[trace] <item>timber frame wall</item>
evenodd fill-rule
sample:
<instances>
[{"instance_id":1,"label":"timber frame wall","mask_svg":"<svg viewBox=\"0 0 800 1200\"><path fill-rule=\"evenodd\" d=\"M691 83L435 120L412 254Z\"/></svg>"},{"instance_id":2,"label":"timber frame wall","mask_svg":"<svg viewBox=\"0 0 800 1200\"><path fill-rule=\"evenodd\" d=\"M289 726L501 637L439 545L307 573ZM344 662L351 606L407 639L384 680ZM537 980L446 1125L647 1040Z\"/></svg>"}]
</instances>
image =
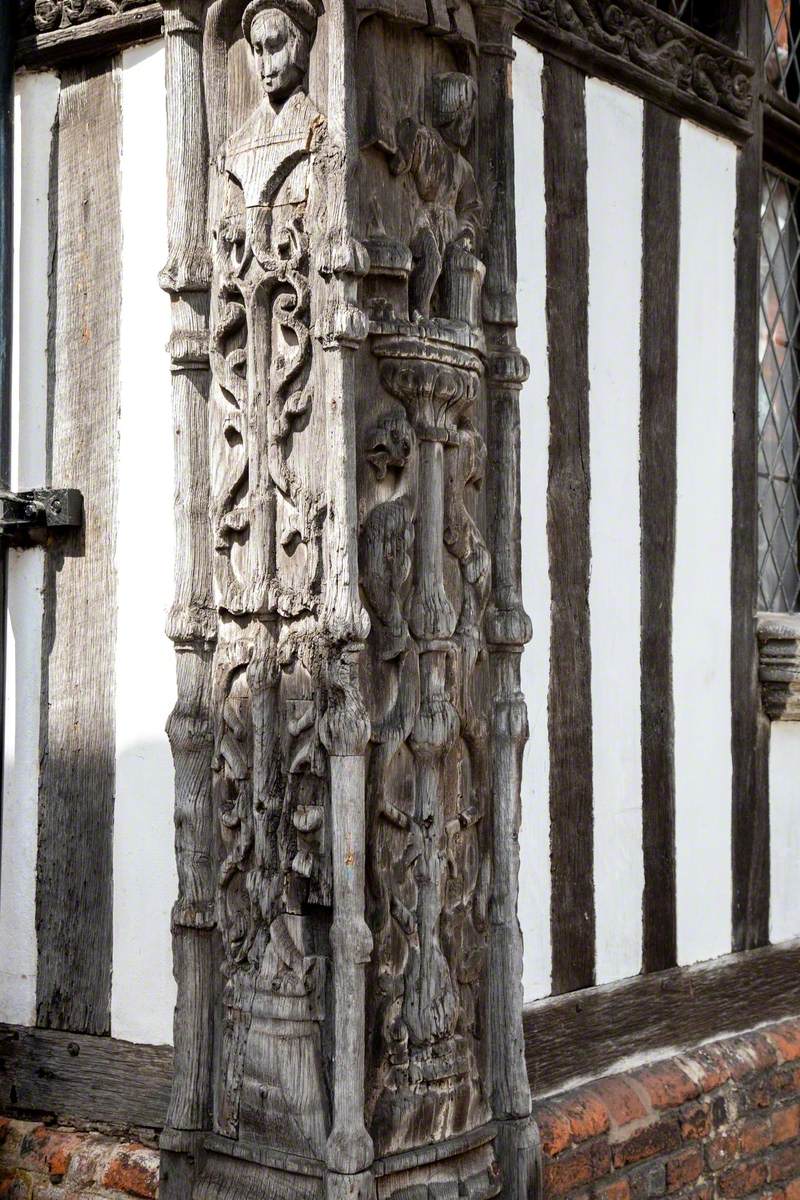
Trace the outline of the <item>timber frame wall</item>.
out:
<instances>
[{"instance_id":1,"label":"timber frame wall","mask_svg":"<svg viewBox=\"0 0 800 1200\"><path fill-rule=\"evenodd\" d=\"M667 857L663 880L646 895L646 975L608 987L591 989L591 948L571 909L564 893L561 996L529 1007L523 1018L528 1076L535 1095L555 1091L575 1077L605 1072L622 1058L734 1031L800 1011L800 944L768 947L769 875L769 818L766 778L767 721L760 704L755 610L757 553L756 414L758 291L758 231L762 158L791 170L800 158L800 112L771 93L763 73L761 0L742 0L734 47L697 33L641 0L616 0L614 28L607 25L605 0L564 5L548 0L525 0L515 15L516 33L550 55L557 71L565 63L625 86L646 99L649 136L669 149L674 117L686 117L728 136L741 146L738 180L732 599L732 695L734 732L732 956L687 970L674 966L674 866ZM78 1032L6 1027L0 1035L0 1100L7 1112L54 1112L60 1119L158 1127L164 1124L174 1055L163 1048L135 1047L91 1034L104 1032L101 1023ZM17 53L20 67L72 66L165 31L169 42L199 56L200 27L193 4L171 0L163 6L143 2L121 12L22 36ZM206 218L185 222L186 210L173 204L171 235L182 252L167 265L162 281L173 297L175 403L185 429L204 421L203 305L195 299L210 285L203 257ZM203 697L209 685L209 627L213 621L208 598L187 595L178 599L172 634L179 647L184 694ZM177 967L210 1004L209 964L202 947L210 920L201 878L197 897L184 893L176 922ZM197 779L197 760L210 758L207 735L177 712L171 728L178 772ZM183 1005L211 1017L185 989L179 1002L175 1059L203 1077L210 1070L180 1038L183 1031L195 1047L212 1044L207 1031L183 1018ZM173 1092L170 1125L181 1130L201 1129L207 1102L194 1083ZM177 152L176 174L196 172L196 187L205 188L202 139ZM646 826L669 843L672 816L667 785L659 807L644 812ZM663 714L654 708L649 769L669 775L669 764L657 760ZM645 252L658 258L659 225L645 228ZM645 186L659 191L659 155L655 155ZM180 605L202 618L199 628L180 621ZM199 110L203 81L189 72ZM592 769L580 760L564 764L564 772ZM570 679L564 665L563 685L580 691L580 679ZM208 573L209 563L196 564L194 583ZM185 71L175 52L167 60L175 72ZM566 308L556 317L569 325L576 313ZM178 524L192 522L192 512L177 512ZM580 379L564 378L560 385L580 389ZM580 807L563 817L580 825ZM202 807L206 800L199 794L183 802ZM183 1150L180 1138L172 1137L170 1149ZM51 1024L44 1006L39 1023Z\"/></svg>"}]
</instances>

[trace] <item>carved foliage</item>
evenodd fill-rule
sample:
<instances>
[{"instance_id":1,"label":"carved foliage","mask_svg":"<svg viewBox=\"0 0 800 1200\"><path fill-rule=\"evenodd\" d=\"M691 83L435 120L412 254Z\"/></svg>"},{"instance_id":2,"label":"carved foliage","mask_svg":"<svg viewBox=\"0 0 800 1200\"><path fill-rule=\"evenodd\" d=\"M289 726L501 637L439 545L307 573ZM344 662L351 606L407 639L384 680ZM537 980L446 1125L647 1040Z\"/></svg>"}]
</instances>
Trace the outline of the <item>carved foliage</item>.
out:
<instances>
[{"instance_id":1,"label":"carved foliage","mask_svg":"<svg viewBox=\"0 0 800 1200\"><path fill-rule=\"evenodd\" d=\"M480 975L485 963L489 882L486 722L478 696L484 648L482 625L490 581L489 551L471 509L483 475L484 443L472 420L482 369L478 355L437 341L435 322L428 323L429 336L375 338L372 349L381 359L381 382L390 399L381 416L365 431L362 448L367 465L362 493L375 498L362 521L359 549L362 587L373 620L364 680L371 704L372 744L368 777L369 881L375 950L372 973L375 1001L371 1032L372 1064L367 1105L377 1147L384 1151L461 1132L486 1118L480 1078Z\"/></svg>"},{"instance_id":2,"label":"carved foliage","mask_svg":"<svg viewBox=\"0 0 800 1200\"><path fill-rule=\"evenodd\" d=\"M211 516L219 641L214 660L215 756L213 766L215 803L224 850L218 885L218 917L224 951L226 1019L216 1127L227 1136L259 1137L272 1146L321 1158L330 1119L321 1054L325 961L307 905L331 905L329 779L321 732L327 696L336 685L320 616L323 605L322 545L326 507L323 457L318 451L324 416L316 402L313 327L315 296L308 231L319 218L314 166L326 135L324 120L305 92L311 4L280 11L261 6L278 27L268 34L290 48L289 95L264 96L244 125L229 138L220 157L222 208L216 224L210 350L213 383L210 402ZM253 33L253 50L259 56L262 30ZM278 1022L287 1022L285 1036L277 1036Z\"/></svg>"},{"instance_id":3,"label":"carved foliage","mask_svg":"<svg viewBox=\"0 0 800 1200\"><path fill-rule=\"evenodd\" d=\"M617 55L707 102L720 107L740 117L748 116L752 97L751 67L743 58L695 33L687 26L670 18L645 0L524 0L523 9L526 14L553 26L562 32L582 38L604 50Z\"/></svg>"},{"instance_id":4,"label":"carved foliage","mask_svg":"<svg viewBox=\"0 0 800 1200\"><path fill-rule=\"evenodd\" d=\"M25 0L22 6L23 22L27 23L32 19L34 29L38 32L48 32L61 27L81 24L102 16L113 16L142 6L153 0L32 0Z\"/></svg>"}]
</instances>

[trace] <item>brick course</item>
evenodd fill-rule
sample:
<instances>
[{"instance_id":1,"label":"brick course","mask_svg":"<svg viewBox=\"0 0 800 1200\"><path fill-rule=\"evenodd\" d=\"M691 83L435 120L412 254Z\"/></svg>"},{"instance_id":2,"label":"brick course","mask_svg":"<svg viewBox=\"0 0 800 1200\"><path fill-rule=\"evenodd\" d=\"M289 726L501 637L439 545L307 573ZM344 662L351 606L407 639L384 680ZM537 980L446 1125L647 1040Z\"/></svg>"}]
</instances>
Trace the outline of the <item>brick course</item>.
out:
<instances>
[{"instance_id":1,"label":"brick course","mask_svg":"<svg viewBox=\"0 0 800 1200\"><path fill-rule=\"evenodd\" d=\"M544 1188L543 1200L647 1200L664 1196L674 1200L739 1200L750 1196L773 1200L800 1200L800 1022L799 1018L602 1079L533 1104L542 1139ZM149 1145L76 1129L0 1117L0 1200L156 1200L158 1193L158 1151Z\"/></svg>"},{"instance_id":2,"label":"brick course","mask_svg":"<svg viewBox=\"0 0 800 1200\"><path fill-rule=\"evenodd\" d=\"M651 1197L669 1197L673 1200L738 1200L749 1196L772 1200L800 1200L800 1019L794 1019L748 1034L735 1037L591 1083L534 1104L534 1115L541 1131L543 1155L544 1200L647 1200Z\"/></svg>"},{"instance_id":3,"label":"brick course","mask_svg":"<svg viewBox=\"0 0 800 1200\"><path fill-rule=\"evenodd\" d=\"M158 1193L158 1151L138 1142L116 1139L92 1132L81 1132L74 1129L0 1117L0 1200L89 1200L128 1200L132 1196L144 1200L155 1200Z\"/></svg>"}]
</instances>

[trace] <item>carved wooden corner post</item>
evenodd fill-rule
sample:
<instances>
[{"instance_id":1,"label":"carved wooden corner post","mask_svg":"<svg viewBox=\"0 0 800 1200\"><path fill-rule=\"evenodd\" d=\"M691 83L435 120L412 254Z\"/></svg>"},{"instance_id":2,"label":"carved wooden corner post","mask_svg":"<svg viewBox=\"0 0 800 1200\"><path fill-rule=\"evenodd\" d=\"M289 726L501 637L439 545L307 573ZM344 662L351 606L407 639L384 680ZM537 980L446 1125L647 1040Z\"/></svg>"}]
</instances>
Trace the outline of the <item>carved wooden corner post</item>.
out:
<instances>
[{"instance_id":1,"label":"carved wooden corner post","mask_svg":"<svg viewBox=\"0 0 800 1200\"><path fill-rule=\"evenodd\" d=\"M168 1197L336 1200L485 1200L498 1195L520 1200L535 1190L537 1151L522 1051L521 942L516 916L520 765L526 730L518 660L530 630L520 600L518 400L527 367L515 347L513 176L510 75L513 10L451 0L214 0L203 8L202 80L199 73L199 0L170 0L166 7L170 140L175 234L164 282L174 297L179 491L179 591L198 625L176 625L176 642L194 674L180 675L190 738L174 717L181 900L176 910L177 1074L165 1152Z\"/></svg>"},{"instance_id":2,"label":"carved wooden corner post","mask_svg":"<svg viewBox=\"0 0 800 1200\"><path fill-rule=\"evenodd\" d=\"M202 80L202 0L164 0L164 17L168 135L168 258L159 280L171 298L172 330L169 349L171 367L175 457L176 590L167 630L177 650L177 701L167 725L175 766L175 830L179 893L172 915L174 973L179 987L174 1025L175 1075L167 1125L162 1138L162 1195L167 1198L188 1194L198 1134L210 1127L214 996L216 991L214 937L216 894L214 819L211 792L212 732L210 706L211 652L217 624L211 596L211 541L208 526L209 480L207 422L209 380L208 327L210 268L206 229L208 154Z\"/></svg>"},{"instance_id":3,"label":"carved wooden corner post","mask_svg":"<svg viewBox=\"0 0 800 1200\"><path fill-rule=\"evenodd\" d=\"M487 402L489 437L488 501L493 573L486 628L491 668L492 717L491 742L493 811L493 893L491 905L490 1006L493 1051L492 1106L498 1125L498 1148L505 1175L515 1178L518 1200L539 1190L539 1136L530 1116L531 1102L525 1061L522 1016L522 938L517 914L522 755L528 735L527 709L520 685L520 657L533 632L522 601L519 395L530 368L516 345L516 291L517 277L512 86L513 32L521 14L514 4L485 4L477 11L481 60L480 83L481 185L494 198L486 238L486 279L482 301L487 341Z\"/></svg>"}]
</instances>

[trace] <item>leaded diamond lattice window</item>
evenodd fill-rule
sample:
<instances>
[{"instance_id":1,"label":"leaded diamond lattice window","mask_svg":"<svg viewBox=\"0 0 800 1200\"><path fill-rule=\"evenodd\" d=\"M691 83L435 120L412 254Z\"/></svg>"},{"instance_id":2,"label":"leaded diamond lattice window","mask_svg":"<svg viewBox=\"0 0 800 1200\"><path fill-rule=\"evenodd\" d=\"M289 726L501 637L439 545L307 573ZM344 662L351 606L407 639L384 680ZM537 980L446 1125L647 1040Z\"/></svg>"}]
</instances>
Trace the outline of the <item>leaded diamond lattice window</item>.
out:
<instances>
[{"instance_id":1,"label":"leaded diamond lattice window","mask_svg":"<svg viewBox=\"0 0 800 1200\"><path fill-rule=\"evenodd\" d=\"M766 169L763 182L761 233L761 278L758 488L759 494L759 607L765 611L795 612L800 608L800 297L798 290L800 259L800 230L798 226L799 185L783 176Z\"/></svg>"},{"instance_id":2,"label":"leaded diamond lattice window","mask_svg":"<svg viewBox=\"0 0 800 1200\"><path fill-rule=\"evenodd\" d=\"M694 9L696 0L658 0L658 7L678 19L682 20L691 25L694 23Z\"/></svg>"},{"instance_id":3,"label":"leaded diamond lattice window","mask_svg":"<svg viewBox=\"0 0 800 1200\"><path fill-rule=\"evenodd\" d=\"M657 8L682 22L691 28L730 45L736 45L738 21L737 7L732 0L648 0Z\"/></svg>"},{"instance_id":4,"label":"leaded diamond lattice window","mask_svg":"<svg viewBox=\"0 0 800 1200\"><path fill-rule=\"evenodd\" d=\"M800 0L765 0L765 65L767 78L780 94L794 102L800 101Z\"/></svg>"}]
</instances>

